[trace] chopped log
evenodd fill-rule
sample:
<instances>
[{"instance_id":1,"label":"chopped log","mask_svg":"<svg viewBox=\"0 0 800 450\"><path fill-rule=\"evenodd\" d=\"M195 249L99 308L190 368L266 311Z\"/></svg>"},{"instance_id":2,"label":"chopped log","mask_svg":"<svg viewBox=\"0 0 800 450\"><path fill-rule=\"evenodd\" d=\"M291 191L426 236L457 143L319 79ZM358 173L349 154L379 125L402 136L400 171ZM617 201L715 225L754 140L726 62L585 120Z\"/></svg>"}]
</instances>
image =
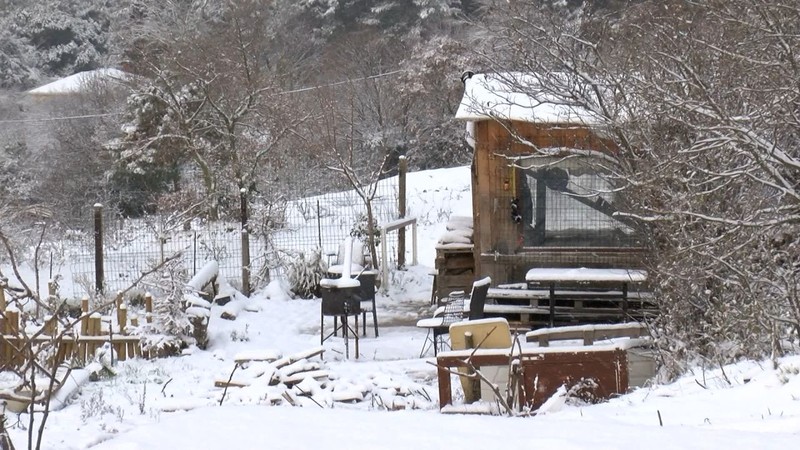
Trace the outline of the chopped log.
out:
<instances>
[{"instance_id":1,"label":"chopped log","mask_svg":"<svg viewBox=\"0 0 800 450\"><path fill-rule=\"evenodd\" d=\"M208 342L208 335L207 331L208 323L207 317L199 316L193 316L188 319L192 327L192 335L195 340L197 347L201 349L206 349Z\"/></svg>"},{"instance_id":2,"label":"chopped log","mask_svg":"<svg viewBox=\"0 0 800 450\"><path fill-rule=\"evenodd\" d=\"M303 359L308 359L320 355L325 351L324 347L319 347L313 348L308 350L291 355L285 357L275 361L274 366L279 369L286 366Z\"/></svg>"},{"instance_id":3,"label":"chopped log","mask_svg":"<svg viewBox=\"0 0 800 450\"><path fill-rule=\"evenodd\" d=\"M291 392L287 390L282 393L282 397L292 406L298 406L298 401L294 393Z\"/></svg>"},{"instance_id":4,"label":"chopped log","mask_svg":"<svg viewBox=\"0 0 800 450\"><path fill-rule=\"evenodd\" d=\"M241 312L249 301L246 297L242 298L238 296L234 296L232 300L228 302L223 306L223 310L221 314L220 313L220 318L227 320L235 320Z\"/></svg>"},{"instance_id":5,"label":"chopped log","mask_svg":"<svg viewBox=\"0 0 800 450\"><path fill-rule=\"evenodd\" d=\"M234 356L234 361L239 364L247 362L273 362L281 358L280 352L272 350L259 350L255 351L240 352Z\"/></svg>"},{"instance_id":6,"label":"chopped log","mask_svg":"<svg viewBox=\"0 0 800 450\"><path fill-rule=\"evenodd\" d=\"M293 375L297 373L318 370L320 369L320 365L318 362L314 362L306 360L301 360L291 364L283 367L279 369L281 377L288 377Z\"/></svg>"},{"instance_id":7,"label":"chopped log","mask_svg":"<svg viewBox=\"0 0 800 450\"><path fill-rule=\"evenodd\" d=\"M250 383L245 381L241 381L215 380L214 385L219 388L232 387L246 387L250 385Z\"/></svg>"},{"instance_id":8,"label":"chopped log","mask_svg":"<svg viewBox=\"0 0 800 450\"><path fill-rule=\"evenodd\" d=\"M314 371L300 372L285 378L281 381L289 387L291 387L301 382L307 378L312 378L316 380L319 380L328 378L330 374L328 370L312 370Z\"/></svg>"},{"instance_id":9,"label":"chopped log","mask_svg":"<svg viewBox=\"0 0 800 450\"><path fill-rule=\"evenodd\" d=\"M349 389L345 390L335 390L332 394L332 399L336 402L342 402L347 403L360 402L364 400L364 394L360 391L356 389Z\"/></svg>"},{"instance_id":10,"label":"chopped log","mask_svg":"<svg viewBox=\"0 0 800 450\"><path fill-rule=\"evenodd\" d=\"M206 286L214 282L219 272L219 267L217 262L212 260L206 263L192 278L187 284L187 287L191 289L193 293L195 293L207 299L212 299L208 292L203 291Z\"/></svg>"}]
</instances>

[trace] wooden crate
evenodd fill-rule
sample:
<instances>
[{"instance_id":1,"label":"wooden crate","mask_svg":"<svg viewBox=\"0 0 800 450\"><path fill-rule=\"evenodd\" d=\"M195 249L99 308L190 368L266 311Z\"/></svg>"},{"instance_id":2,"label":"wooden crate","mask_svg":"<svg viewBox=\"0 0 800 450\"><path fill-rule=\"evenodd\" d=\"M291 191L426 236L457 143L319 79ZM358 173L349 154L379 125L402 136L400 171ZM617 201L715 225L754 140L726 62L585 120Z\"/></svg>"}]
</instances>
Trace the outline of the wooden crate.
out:
<instances>
[{"instance_id":1,"label":"wooden crate","mask_svg":"<svg viewBox=\"0 0 800 450\"><path fill-rule=\"evenodd\" d=\"M476 278L473 251L473 245L469 244L456 245L452 244L437 246L436 250L437 254L435 262L436 274L436 279L434 285L434 293L437 303L441 304L441 299L446 298L451 292L460 290L469 293L472 284Z\"/></svg>"}]
</instances>

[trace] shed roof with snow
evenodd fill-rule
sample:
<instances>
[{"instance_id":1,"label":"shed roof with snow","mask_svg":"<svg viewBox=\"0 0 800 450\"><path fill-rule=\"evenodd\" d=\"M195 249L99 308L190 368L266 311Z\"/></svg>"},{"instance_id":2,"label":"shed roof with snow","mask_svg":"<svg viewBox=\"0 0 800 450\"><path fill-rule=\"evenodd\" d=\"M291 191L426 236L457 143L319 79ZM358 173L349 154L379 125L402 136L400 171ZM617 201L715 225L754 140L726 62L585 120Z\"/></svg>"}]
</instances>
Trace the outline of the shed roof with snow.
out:
<instances>
[{"instance_id":1,"label":"shed roof with snow","mask_svg":"<svg viewBox=\"0 0 800 450\"><path fill-rule=\"evenodd\" d=\"M516 72L474 74L468 72L462 78L465 86L463 98L454 117L459 120L474 121L493 119L549 124L571 124L591 126L599 124L598 118L586 109L567 104L555 96L552 89L543 85L554 81L560 84L571 81L564 75L554 74L544 75Z\"/></svg>"}]
</instances>

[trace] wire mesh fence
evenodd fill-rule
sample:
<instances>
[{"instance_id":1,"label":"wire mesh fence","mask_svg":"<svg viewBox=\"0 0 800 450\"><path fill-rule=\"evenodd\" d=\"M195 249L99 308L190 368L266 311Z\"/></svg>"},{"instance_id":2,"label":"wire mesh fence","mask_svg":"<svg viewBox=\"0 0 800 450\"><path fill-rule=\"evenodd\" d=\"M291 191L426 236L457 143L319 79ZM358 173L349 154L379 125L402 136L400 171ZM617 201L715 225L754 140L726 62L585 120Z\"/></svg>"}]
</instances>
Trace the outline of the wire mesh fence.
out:
<instances>
[{"instance_id":1,"label":"wire mesh fence","mask_svg":"<svg viewBox=\"0 0 800 450\"><path fill-rule=\"evenodd\" d=\"M209 261L216 261L222 276L234 286L242 287L242 222L235 220L210 221L199 217L189 218L166 214L157 214L135 219L122 218L106 210L103 222L103 291L110 292L126 289L144 272L148 271L166 258L177 258L184 273L190 277ZM255 199L247 206L253 213L246 226L248 237L251 279L254 286L285 275L287 262L315 251L323 255L333 255L346 237L353 236L366 241L367 213L365 203L353 189L286 201L278 205L266 205ZM96 289L95 253L94 232L90 225L71 234L68 259L72 278L72 297L85 296ZM375 195L371 202L375 228L398 217L398 180L396 176L378 181ZM397 234L391 234L380 245L388 246L388 254L396 254ZM259 214L265 208L269 209L269 214ZM379 264L391 264L390 260Z\"/></svg>"}]
</instances>

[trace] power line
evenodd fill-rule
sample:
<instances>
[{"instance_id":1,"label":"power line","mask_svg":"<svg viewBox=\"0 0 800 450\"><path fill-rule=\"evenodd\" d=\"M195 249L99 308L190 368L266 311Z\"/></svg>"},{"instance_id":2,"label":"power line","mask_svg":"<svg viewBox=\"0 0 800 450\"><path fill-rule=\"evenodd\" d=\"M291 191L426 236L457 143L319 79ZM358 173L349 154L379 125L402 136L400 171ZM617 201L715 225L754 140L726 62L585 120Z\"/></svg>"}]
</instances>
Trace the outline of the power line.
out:
<instances>
[{"instance_id":1,"label":"power line","mask_svg":"<svg viewBox=\"0 0 800 450\"><path fill-rule=\"evenodd\" d=\"M95 118L112 116L124 114L120 112L116 113L92 114L72 116L52 117L35 118L23 119L16 119L0 120L0 124L3 123L18 123L41 122L68 120L76 119Z\"/></svg>"},{"instance_id":2,"label":"power line","mask_svg":"<svg viewBox=\"0 0 800 450\"><path fill-rule=\"evenodd\" d=\"M325 88L337 86L358 81L364 81L376 79L404 72L404 68L374 75L335 82L326 84L300 88L276 93L275 95L283 95L300 93ZM125 114L121 112L115 113L93 114L70 116L38 118L20 119L12 119L0 120L0 124L26 123L39 122L45 122L69 120L107 117Z\"/></svg>"},{"instance_id":3,"label":"power line","mask_svg":"<svg viewBox=\"0 0 800 450\"><path fill-rule=\"evenodd\" d=\"M354 81L363 81L375 79L403 72L406 70L404 69L397 69L397 70L369 76L354 79L350 79L323 85L314 86L287 91L281 92L276 95L281 95L305 92L309 91L323 88L336 86L353 82Z\"/></svg>"}]
</instances>

